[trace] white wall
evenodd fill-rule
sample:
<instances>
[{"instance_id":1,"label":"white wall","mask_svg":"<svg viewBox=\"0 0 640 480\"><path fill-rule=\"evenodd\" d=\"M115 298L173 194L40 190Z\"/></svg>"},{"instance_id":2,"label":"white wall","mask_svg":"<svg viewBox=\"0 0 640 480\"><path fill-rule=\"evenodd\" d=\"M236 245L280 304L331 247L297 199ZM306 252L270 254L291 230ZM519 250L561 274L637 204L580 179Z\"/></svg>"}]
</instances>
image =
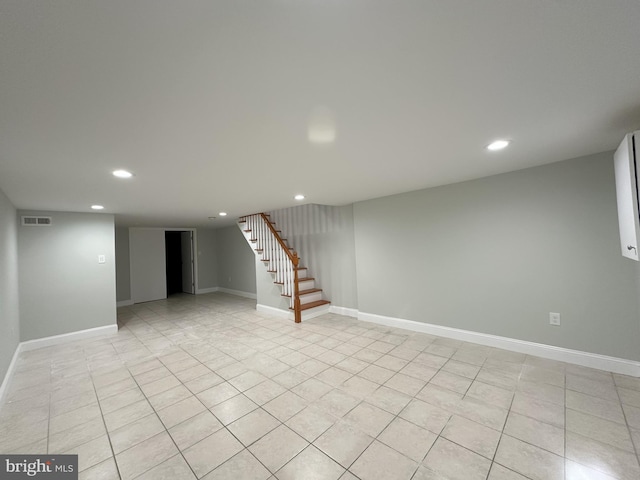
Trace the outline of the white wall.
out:
<instances>
[{"instance_id":1,"label":"white wall","mask_svg":"<svg viewBox=\"0 0 640 480\"><path fill-rule=\"evenodd\" d=\"M218 265L217 240L216 229L197 229L197 248L198 270L198 286L199 290L206 290L218 287Z\"/></svg>"},{"instance_id":2,"label":"white wall","mask_svg":"<svg viewBox=\"0 0 640 480\"><path fill-rule=\"evenodd\" d=\"M20 318L21 326L20 339L24 341L104 326L116 324L115 245L114 216L105 214L20 211L18 215L44 215L52 217L52 225L48 227L18 227L18 238ZM98 264L98 255L105 255L107 261L103 264Z\"/></svg>"},{"instance_id":3,"label":"white wall","mask_svg":"<svg viewBox=\"0 0 640 480\"><path fill-rule=\"evenodd\" d=\"M14 353L19 342L20 331L19 316L18 267L17 222L15 209L4 193L0 189L0 385L4 379Z\"/></svg>"},{"instance_id":4,"label":"white wall","mask_svg":"<svg viewBox=\"0 0 640 480\"><path fill-rule=\"evenodd\" d=\"M309 268L309 274L316 279L316 287L323 289L324 297L332 302L334 306L356 308L358 304L357 297L353 205L338 207L324 205L308 204L270 212L271 218L287 240L289 245L295 248L301 259L301 264Z\"/></svg>"},{"instance_id":5,"label":"white wall","mask_svg":"<svg viewBox=\"0 0 640 480\"><path fill-rule=\"evenodd\" d=\"M467 182L356 203L354 209L359 311L469 330L640 361L640 317L638 301L638 264L620 256L612 156L610 152ZM549 325L548 312L561 312L562 326L555 327Z\"/></svg>"},{"instance_id":6,"label":"white wall","mask_svg":"<svg viewBox=\"0 0 640 480\"><path fill-rule=\"evenodd\" d=\"M255 257L254 253L243 236L238 226L231 226L216 230L217 244L218 286L222 288L250 294L256 294L256 270Z\"/></svg>"},{"instance_id":7,"label":"white wall","mask_svg":"<svg viewBox=\"0 0 640 480\"><path fill-rule=\"evenodd\" d=\"M156 228L129 228L130 269L131 289L131 298L134 303L138 303L163 299L167 297L165 232L165 230Z\"/></svg>"}]
</instances>

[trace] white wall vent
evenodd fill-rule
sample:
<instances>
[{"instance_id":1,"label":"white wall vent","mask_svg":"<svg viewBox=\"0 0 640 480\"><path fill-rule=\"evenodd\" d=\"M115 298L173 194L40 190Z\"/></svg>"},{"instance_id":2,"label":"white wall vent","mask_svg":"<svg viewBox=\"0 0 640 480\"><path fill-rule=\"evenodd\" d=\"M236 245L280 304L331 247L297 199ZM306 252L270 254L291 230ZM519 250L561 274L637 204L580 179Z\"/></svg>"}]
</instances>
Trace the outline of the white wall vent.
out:
<instances>
[{"instance_id":1,"label":"white wall vent","mask_svg":"<svg viewBox=\"0 0 640 480\"><path fill-rule=\"evenodd\" d=\"M32 216L22 216L22 226L51 226L52 222L52 217Z\"/></svg>"}]
</instances>

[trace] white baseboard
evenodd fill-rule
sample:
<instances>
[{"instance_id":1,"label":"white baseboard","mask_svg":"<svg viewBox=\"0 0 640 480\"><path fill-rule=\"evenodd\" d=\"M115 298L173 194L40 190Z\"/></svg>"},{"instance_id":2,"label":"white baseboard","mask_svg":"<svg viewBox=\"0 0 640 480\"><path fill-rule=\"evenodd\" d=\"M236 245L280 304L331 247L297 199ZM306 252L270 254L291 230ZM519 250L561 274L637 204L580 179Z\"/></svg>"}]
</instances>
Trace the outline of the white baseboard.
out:
<instances>
[{"instance_id":1,"label":"white baseboard","mask_svg":"<svg viewBox=\"0 0 640 480\"><path fill-rule=\"evenodd\" d=\"M526 341L437 325L361 312L359 312L357 318L364 321L454 339L536 356L631 376L640 377L640 362L614 357L569 349Z\"/></svg>"},{"instance_id":2,"label":"white baseboard","mask_svg":"<svg viewBox=\"0 0 640 480\"><path fill-rule=\"evenodd\" d=\"M4 402L4 398L8 390L11 381L13 377L16 366L17 359L21 351L21 344L18 344L15 350L8 368L6 372L3 380L0 386L0 406L2 406Z\"/></svg>"},{"instance_id":3,"label":"white baseboard","mask_svg":"<svg viewBox=\"0 0 640 480\"><path fill-rule=\"evenodd\" d=\"M4 397L7 392L15 371L17 359L22 352L29 351L45 347L62 344L84 339L117 334L118 330L117 324L94 328L53 336L23 342L19 343L15 351L11 362L0 387L0 406L4 402Z\"/></svg>"},{"instance_id":4,"label":"white baseboard","mask_svg":"<svg viewBox=\"0 0 640 480\"><path fill-rule=\"evenodd\" d=\"M257 295L254 293L246 292L230 289L229 289L222 287L218 287L217 291L224 293L230 294L234 295L251 299L257 299Z\"/></svg>"},{"instance_id":5,"label":"white baseboard","mask_svg":"<svg viewBox=\"0 0 640 480\"><path fill-rule=\"evenodd\" d=\"M309 311L301 311L301 321L305 321L325 314L330 313L330 305L324 305L326 306L315 307ZM290 313L290 317L293 321L296 318L293 312Z\"/></svg>"},{"instance_id":6,"label":"white baseboard","mask_svg":"<svg viewBox=\"0 0 640 480\"><path fill-rule=\"evenodd\" d=\"M281 318L289 318L290 313L289 311L261 304L256 304L256 311L263 313L267 313Z\"/></svg>"},{"instance_id":7,"label":"white baseboard","mask_svg":"<svg viewBox=\"0 0 640 480\"><path fill-rule=\"evenodd\" d=\"M20 351L28 351L50 346L68 343L84 339L108 335L113 335L117 334L118 330L117 324L113 324L74 332L21 342L20 347Z\"/></svg>"},{"instance_id":8,"label":"white baseboard","mask_svg":"<svg viewBox=\"0 0 640 480\"><path fill-rule=\"evenodd\" d=\"M236 290L228 289L220 287L211 287L209 288L200 289L196 290L196 295L204 294L220 292L231 294L248 298L256 299L256 294ZM133 300L127 300L123 301L117 302L118 307L133 305L134 304Z\"/></svg>"},{"instance_id":9,"label":"white baseboard","mask_svg":"<svg viewBox=\"0 0 640 480\"><path fill-rule=\"evenodd\" d=\"M329 311L330 313L357 318L358 318L358 310L353 308L342 307L331 305Z\"/></svg>"},{"instance_id":10,"label":"white baseboard","mask_svg":"<svg viewBox=\"0 0 640 480\"><path fill-rule=\"evenodd\" d=\"M256 311L273 315L281 318L285 318L293 321L295 318L294 312L289 309L285 310L260 304L256 304ZM325 314L330 313L330 309L328 305L326 308L320 308L318 307L311 309L313 311L302 311L302 316L301 321L303 322L311 319Z\"/></svg>"},{"instance_id":11,"label":"white baseboard","mask_svg":"<svg viewBox=\"0 0 640 480\"><path fill-rule=\"evenodd\" d=\"M196 291L196 294L201 294L214 293L219 291L219 287L213 287L209 288L199 289Z\"/></svg>"}]
</instances>

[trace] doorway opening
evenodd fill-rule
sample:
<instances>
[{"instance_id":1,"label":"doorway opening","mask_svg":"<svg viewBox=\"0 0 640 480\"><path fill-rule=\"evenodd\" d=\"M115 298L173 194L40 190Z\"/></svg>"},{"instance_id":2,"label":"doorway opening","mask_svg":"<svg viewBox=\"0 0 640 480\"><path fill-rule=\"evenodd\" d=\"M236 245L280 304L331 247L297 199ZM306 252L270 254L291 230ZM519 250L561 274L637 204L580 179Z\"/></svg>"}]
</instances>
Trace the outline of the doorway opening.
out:
<instances>
[{"instance_id":1,"label":"doorway opening","mask_svg":"<svg viewBox=\"0 0 640 480\"><path fill-rule=\"evenodd\" d=\"M193 232L189 231L165 231L166 280L166 289L167 297L174 294L182 293L195 294L193 242Z\"/></svg>"}]
</instances>

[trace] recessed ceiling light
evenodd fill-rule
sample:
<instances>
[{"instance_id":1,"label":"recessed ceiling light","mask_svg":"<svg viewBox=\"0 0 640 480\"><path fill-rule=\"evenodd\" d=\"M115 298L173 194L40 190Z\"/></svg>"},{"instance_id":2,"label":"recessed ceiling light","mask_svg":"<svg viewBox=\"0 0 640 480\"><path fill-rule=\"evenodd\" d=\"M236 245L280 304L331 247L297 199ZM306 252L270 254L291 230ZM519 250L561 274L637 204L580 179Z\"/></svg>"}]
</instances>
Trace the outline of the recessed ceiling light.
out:
<instances>
[{"instance_id":1,"label":"recessed ceiling light","mask_svg":"<svg viewBox=\"0 0 640 480\"><path fill-rule=\"evenodd\" d=\"M133 176L134 175L130 172L125 170L116 170L112 172L113 175L119 178L129 178Z\"/></svg>"},{"instance_id":2,"label":"recessed ceiling light","mask_svg":"<svg viewBox=\"0 0 640 480\"><path fill-rule=\"evenodd\" d=\"M227 213L225 212L219 212L219 215L222 216L227 216Z\"/></svg>"},{"instance_id":3,"label":"recessed ceiling light","mask_svg":"<svg viewBox=\"0 0 640 480\"><path fill-rule=\"evenodd\" d=\"M97 205L93 205L92 204L91 209L96 210L103 210L105 206L99 205L95 204Z\"/></svg>"},{"instance_id":4,"label":"recessed ceiling light","mask_svg":"<svg viewBox=\"0 0 640 480\"><path fill-rule=\"evenodd\" d=\"M301 194L297 194L299 195L295 195L294 199L297 200L304 200L305 198L305 196Z\"/></svg>"},{"instance_id":5,"label":"recessed ceiling light","mask_svg":"<svg viewBox=\"0 0 640 480\"><path fill-rule=\"evenodd\" d=\"M491 151L495 151L503 149L507 147L510 143L510 141L506 140L496 140L487 146L487 149Z\"/></svg>"},{"instance_id":6,"label":"recessed ceiling light","mask_svg":"<svg viewBox=\"0 0 640 480\"><path fill-rule=\"evenodd\" d=\"M215 216L212 216L208 217L208 220L215 220L216 218Z\"/></svg>"}]
</instances>

